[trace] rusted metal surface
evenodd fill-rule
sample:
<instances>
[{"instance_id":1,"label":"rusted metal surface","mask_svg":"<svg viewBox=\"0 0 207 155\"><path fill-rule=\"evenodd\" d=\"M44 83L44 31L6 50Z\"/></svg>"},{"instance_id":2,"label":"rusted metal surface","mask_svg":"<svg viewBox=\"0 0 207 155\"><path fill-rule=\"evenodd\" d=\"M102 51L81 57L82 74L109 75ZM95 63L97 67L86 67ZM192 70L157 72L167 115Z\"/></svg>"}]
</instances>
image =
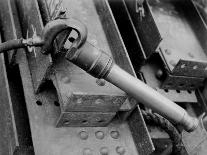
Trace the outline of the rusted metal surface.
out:
<instances>
[{"instance_id":1,"label":"rusted metal surface","mask_svg":"<svg viewBox=\"0 0 207 155\"><path fill-rule=\"evenodd\" d=\"M0 136L1 134L0 143L1 148L0 150L0 154L11 155L12 155L16 148L19 144L17 135L16 126L14 118L14 114L12 108L11 96L10 95L8 82L7 77L5 62L4 55L2 54L0 54L0 70L2 77L1 75L0 82L0 89L1 87L0 95L1 109L0 107L1 114L0 121L1 125L0 130ZM1 43L1 39L0 37L0 41Z\"/></svg>"},{"instance_id":2,"label":"rusted metal surface","mask_svg":"<svg viewBox=\"0 0 207 155\"><path fill-rule=\"evenodd\" d=\"M186 0L182 1L168 2L161 1L159 2L151 1L152 12L154 16L157 25L163 39L162 43L161 43L160 47L162 47L161 53L168 68L172 73L174 75L190 76L199 77L204 77L206 71L202 69L206 67L206 63L207 57L205 51L207 47L206 39L207 33L207 28L202 19L194 4L191 0ZM178 70L177 72L179 64L183 65L183 63L187 66L182 68L179 73ZM194 69L193 67L187 67L189 66L196 66L197 64L198 69ZM200 64L202 68L199 68Z\"/></svg>"},{"instance_id":3,"label":"rusted metal surface","mask_svg":"<svg viewBox=\"0 0 207 155\"><path fill-rule=\"evenodd\" d=\"M161 88L164 89L186 90L194 90L199 87L203 86L204 79L202 78L191 77L185 76L177 76L169 74L168 74L166 78L162 84Z\"/></svg>"},{"instance_id":4,"label":"rusted metal surface","mask_svg":"<svg viewBox=\"0 0 207 155\"><path fill-rule=\"evenodd\" d=\"M116 121L111 123L106 127L73 127L55 128L55 124L59 116L60 112L60 108L53 104L57 99L57 98L54 86L46 91L43 91L41 95L44 99L41 106L36 104L36 97L33 91L32 82L27 60L26 58L26 54L23 52L17 55L17 62L18 62L22 79L25 96L26 101L29 114L31 129L35 153L37 155L68 155L82 154L85 152L92 151L93 154L98 154L106 150L111 154L117 154L117 152L123 151L127 155L137 155L137 149L135 145L130 131L127 122L122 122ZM139 125L142 126L143 124L143 119L141 119ZM142 132L146 134L146 128Z\"/></svg>"},{"instance_id":5,"label":"rusted metal surface","mask_svg":"<svg viewBox=\"0 0 207 155\"><path fill-rule=\"evenodd\" d=\"M41 18L40 12L37 1L35 0L16 0L17 8L18 8L19 18L21 24L22 30L22 34L24 38L29 38L33 36L35 34L41 36L41 35L43 28L43 24ZM39 51L42 50L38 47L29 52L27 52L27 54L29 61L29 65L31 72L33 82L34 90L35 92L39 92L40 90L41 85L45 80L49 71L49 69L52 63L52 59L50 55L44 55Z\"/></svg>"},{"instance_id":6,"label":"rusted metal surface","mask_svg":"<svg viewBox=\"0 0 207 155\"><path fill-rule=\"evenodd\" d=\"M160 63L160 59L154 58L156 59L152 59L154 60L147 63L143 66L142 65L141 72L143 73L144 81L153 88L157 90L158 92L167 97L171 100L177 103L197 103L197 99L195 93L196 92L192 90L188 91L185 90L179 91L168 89L169 87L162 89L162 84L164 80L161 79L161 80L157 78L157 73L160 69L161 71L163 70L161 65L157 64L158 60ZM172 84L174 84L177 80L174 83L174 80ZM200 81L201 83L203 82L201 81ZM178 89L175 87L174 87L174 88ZM169 76L171 76L170 74ZM194 80L193 82L195 82Z\"/></svg>"},{"instance_id":7,"label":"rusted metal surface","mask_svg":"<svg viewBox=\"0 0 207 155\"><path fill-rule=\"evenodd\" d=\"M146 126L140 126L140 124L142 124L141 120L139 118L140 116L143 120L140 109L138 108L136 108L132 113L128 119L129 126L134 140L139 154L144 154L148 155L152 153L153 152L155 148L154 147L151 139L144 131L146 130Z\"/></svg>"},{"instance_id":8,"label":"rusted metal surface","mask_svg":"<svg viewBox=\"0 0 207 155\"><path fill-rule=\"evenodd\" d=\"M88 127L86 126L93 127L98 127L96 126L102 127L107 126L112 120L116 114L117 113L109 112L62 112L59 120L56 126L59 127L78 127L83 126Z\"/></svg>"}]
</instances>

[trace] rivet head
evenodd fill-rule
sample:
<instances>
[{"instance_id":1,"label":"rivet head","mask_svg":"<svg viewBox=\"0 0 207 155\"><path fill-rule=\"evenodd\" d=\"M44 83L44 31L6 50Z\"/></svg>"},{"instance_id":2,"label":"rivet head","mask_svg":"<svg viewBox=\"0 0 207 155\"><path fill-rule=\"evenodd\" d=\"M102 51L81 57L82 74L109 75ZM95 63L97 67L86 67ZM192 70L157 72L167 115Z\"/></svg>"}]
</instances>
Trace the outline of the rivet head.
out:
<instances>
[{"instance_id":1,"label":"rivet head","mask_svg":"<svg viewBox=\"0 0 207 155\"><path fill-rule=\"evenodd\" d=\"M96 138L99 139L103 139L104 137L104 133L101 131L97 131L95 134Z\"/></svg>"},{"instance_id":2,"label":"rivet head","mask_svg":"<svg viewBox=\"0 0 207 155\"><path fill-rule=\"evenodd\" d=\"M173 67L176 66L176 62L174 60L170 60L169 62Z\"/></svg>"},{"instance_id":3,"label":"rivet head","mask_svg":"<svg viewBox=\"0 0 207 155\"><path fill-rule=\"evenodd\" d=\"M96 82L99 86L104 86L106 82L104 79L97 79Z\"/></svg>"},{"instance_id":4,"label":"rivet head","mask_svg":"<svg viewBox=\"0 0 207 155\"><path fill-rule=\"evenodd\" d=\"M70 123L70 121L69 120L65 120L64 123L64 125L69 125Z\"/></svg>"},{"instance_id":5,"label":"rivet head","mask_svg":"<svg viewBox=\"0 0 207 155\"><path fill-rule=\"evenodd\" d=\"M188 53L189 57L194 58L194 55L190 52Z\"/></svg>"},{"instance_id":6,"label":"rivet head","mask_svg":"<svg viewBox=\"0 0 207 155\"><path fill-rule=\"evenodd\" d=\"M106 147L102 147L100 150L100 154L103 155L108 155L109 153L109 149Z\"/></svg>"},{"instance_id":7,"label":"rivet head","mask_svg":"<svg viewBox=\"0 0 207 155\"><path fill-rule=\"evenodd\" d=\"M111 135L112 138L117 139L118 139L120 135L118 131L111 131L110 135Z\"/></svg>"},{"instance_id":8,"label":"rivet head","mask_svg":"<svg viewBox=\"0 0 207 155\"><path fill-rule=\"evenodd\" d=\"M171 54L171 50L167 49L166 48L165 52L168 56L169 55Z\"/></svg>"},{"instance_id":9,"label":"rivet head","mask_svg":"<svg viewBox=\"0 0 207 155\"><path fill-rule=\"evenodd\" d=\"M83 155L93 155L93 153L91 149L89 148L85 148L83 151Z\"/></svg>"},{"instance_id":10,"label":"rivet head","mask_svg":"<svg viewBox=\"0 0 207 155\"><path fill-rule=\"evenodd\" d=\"M161 79L163 76L163 71L160 69L158 69L156 73L156 77L159 79Z\"/></svg>"},{"instance_id":11,"label":"rivet head","mask_svg":"<svg viewBox=\"0 0 207 155\"><path fill-rule=\"evenodd\" d=\"M84 140L88 139L88 133L85 131L81 131L79 134L80 138L83 140Z\"/></svg>"},{"instance_id":12,"label":"rivet head","mask_svg":"<svg viewBox=\"0 0 207 155\"><path fill-rule=\"evenodd\" d=\"M116 152L120 155L124 155L125 151L125 150L122 146L118 146L117 148L116 146Z\"/></svg>"}]
</instances>

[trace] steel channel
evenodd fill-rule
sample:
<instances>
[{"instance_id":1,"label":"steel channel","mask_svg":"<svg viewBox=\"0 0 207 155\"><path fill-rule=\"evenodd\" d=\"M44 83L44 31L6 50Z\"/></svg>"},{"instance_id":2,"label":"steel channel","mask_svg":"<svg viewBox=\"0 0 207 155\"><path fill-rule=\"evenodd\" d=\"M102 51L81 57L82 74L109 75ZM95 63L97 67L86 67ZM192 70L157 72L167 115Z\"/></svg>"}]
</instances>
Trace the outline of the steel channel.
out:
<instances>
[{"instance_id":1,"label":"steel channel","mask_svg":"<svg viewBox=\"0 0 207 155\"><path fill-rule=\"evenodd\" d=\"M0 54L0 71L1 75L0 80L0 86L1 90L0 93L0 100L1 106L0 110L1 114L0 121L1 126L0 127L0 136L1 134L0 143L0 154L11 155L12 155L16 148L17 147L19 146L18 135L17 133L15 121L11 99L10 93L9 90L9 86L7 78L6 68L5 63L4 54ZM0 39L0 44L1 42L1 37Z\"/></svg>"},{"instance_id":2,"label":"steel channel","mask_svg":"<svg viewBox=\"0 0 207 155\"><path fill-rule=\"evenodd\" d=\"M1 26L2 36L4 40L5 41L13 39L16 39L21 37L21 32L18 30L21 30L20 25L16 23L18 23L18 15L16 7L15 2L14 0L1 0L0 3L0 16ZM9 64L14 63L15 59L15 57L16 51L14 50L8 52L8 58Z\"/></svg>"},{"instance_id":3,"label":"steel channel","mask_svg":"<svg viewBox=\"0 0 207 155\"><path fill-rule=\"evenodd\" d=\"M39 7L37 1L38 0L16 0L17 7L19 15L22 18L19 18L21 24L22 30L22 34L24 38L28 38L33 36L35 34L41 36L43 28L43 24L40 13ZM42 85L47 77L49 70L50 67L52 63L52 59L50 55L44 55L39 51L41 50L39 47L34 49L30 52L27 52L28 59L29 61L29 65L31 72L33 83L34 90L36 93L40 91Z\"/></svg>"}]
</instances>

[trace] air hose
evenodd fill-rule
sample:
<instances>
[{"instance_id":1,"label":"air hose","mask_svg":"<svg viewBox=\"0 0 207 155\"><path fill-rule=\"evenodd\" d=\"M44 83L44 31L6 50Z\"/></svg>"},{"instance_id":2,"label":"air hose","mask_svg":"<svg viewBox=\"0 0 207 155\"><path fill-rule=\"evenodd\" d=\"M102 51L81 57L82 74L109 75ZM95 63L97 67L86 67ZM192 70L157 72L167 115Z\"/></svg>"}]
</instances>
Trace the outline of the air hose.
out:
<instances>
[{"instance_id":1,"label":"air hose","mask_svg":"<svg viewBox=\"0 0 207 155\"><path fill-rule=\"evenodd\" d=\"M178 131L173 125L173 124L168 121L168 120L164 118L159 115L142 110L142 113L144 118L147 123L157 126L164 130L169 136L172 142L172 154L178 155L182 152L184 148L182 142L181 136Z\"/></svg>"}]
</instances>

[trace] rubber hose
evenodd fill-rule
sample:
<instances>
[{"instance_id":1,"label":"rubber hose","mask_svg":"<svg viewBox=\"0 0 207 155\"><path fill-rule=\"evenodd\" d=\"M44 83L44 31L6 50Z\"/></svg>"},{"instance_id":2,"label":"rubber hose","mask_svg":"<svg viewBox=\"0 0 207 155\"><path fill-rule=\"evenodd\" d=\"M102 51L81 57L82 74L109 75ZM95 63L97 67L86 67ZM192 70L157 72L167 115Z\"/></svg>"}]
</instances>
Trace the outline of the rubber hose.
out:
<instances>
[{"instance_id":1,"label":"rubber hose","mask_svg":"<svg viewBox=\"0 0 207 155\"><path fill-rule=\"evenodd\" d=\"M147 123L152 124L158 126L164 130L169 136L172 142L172 154L174 155L174 154L176 155L181 154L184 148L182 144L182 141L181 136L176 128L166 119L160 116L159 115L144 111L143 109L142 112L144 118Z\"/></svg>"},{"instance_id":2,"label":"rubber hose","mask_svg":"<svg viewBox=\"0 0 207 155\"><path fill-rule=\"evenodd\" d=\"M25 44L22 43L23 39L13 39L15 40L11 40L1 43L0 44L0 53L1 53L14 49L22 48L25 47Z\"/></svg>"}]
</instances>

